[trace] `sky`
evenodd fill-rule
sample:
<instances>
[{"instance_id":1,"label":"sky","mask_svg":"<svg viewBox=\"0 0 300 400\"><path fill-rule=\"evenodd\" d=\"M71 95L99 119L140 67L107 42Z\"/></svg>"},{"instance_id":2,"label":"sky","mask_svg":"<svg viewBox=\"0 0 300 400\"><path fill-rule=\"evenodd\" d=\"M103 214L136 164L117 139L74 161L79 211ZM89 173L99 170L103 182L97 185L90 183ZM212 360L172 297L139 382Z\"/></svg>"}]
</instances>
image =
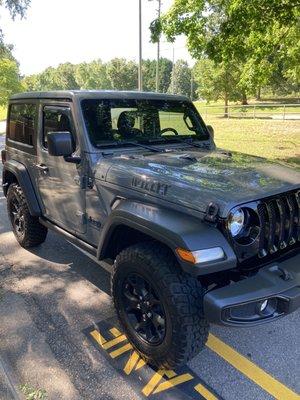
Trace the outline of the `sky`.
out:
<instances>
[{"instance_id":1,"label":"sky","mask_svg":"<svg viewBox=\"0 0 300 400\"><path fill-rule=\"evenodd\" d=\"M30 6L24 19L17 18L12 21L7 10L0 7L0 25L3 31L6 43L12 43L14 47L14 55L20 64L21 74L28 75L40 72L50 66L56 66L63 62L79 63L84 61L88 62L95 59L100 59L107 61L115 57L124 57L128 59L137 61L138 57L138 0L32 0ZM156 55L156 45L150 42L149 24L156 17L158 0L142 0L143 36L143 58L155 59ZM175 60L182 58L186 60L191 64L192 60L185 46L185 37L179 37L174 44L174 56ZM161 50L161 56L172 59L173 53L173 44L168 43L162 37ZM162 0L162 12L166 11L172 4L172 0Z\"/></svg>"}]
</instances>

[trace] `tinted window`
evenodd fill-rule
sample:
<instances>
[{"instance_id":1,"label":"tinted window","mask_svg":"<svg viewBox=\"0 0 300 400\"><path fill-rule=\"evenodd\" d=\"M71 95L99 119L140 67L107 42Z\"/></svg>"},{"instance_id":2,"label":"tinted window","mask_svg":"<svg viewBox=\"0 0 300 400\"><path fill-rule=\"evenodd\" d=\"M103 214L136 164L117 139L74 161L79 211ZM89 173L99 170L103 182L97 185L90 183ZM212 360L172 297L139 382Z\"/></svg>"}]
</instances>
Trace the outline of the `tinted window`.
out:
<instances>
[{"instance_id":1,"label":"tinted window","mask_svg":"<svg viewBox=\"0 0 300 400\"><path fill-rule=\"evenodd\" d=\"M127 140L143 141L159 139L167 142L168 138L174 140L175 136L191 137L197 140L205 140L209 138L207 130L204 123L199 115L192 105L188 101L166 100L115 100L103 100L85 99L81 104L87 130L91 140L95 146L111 142L123 142Z\"/></svg>"},{"instance_id":2,"label":"tinted window","mask_svg":"<svg viewBox=\"0 0 300 400\"><path fill-rule=\"evenodd\" d=\"M59 109L49 109L45 108L43 114L43 146L47 149L47 134L50 132L58 132L67 131L73 133L71 121L69 116L70 110L65 108Z\"/></svg>"},{"instance_id":3,"label":"tinted window","mask_svg":"<svg viewBox=\"0 0 300 400\"><path fill-rule=\"evenodd\" d=\"M8 137L12 140L33 146L34 140L34 135L36 128L37 106L34 104L11 104L10 109L9 126Z\"/></svg>"}]
</instances>

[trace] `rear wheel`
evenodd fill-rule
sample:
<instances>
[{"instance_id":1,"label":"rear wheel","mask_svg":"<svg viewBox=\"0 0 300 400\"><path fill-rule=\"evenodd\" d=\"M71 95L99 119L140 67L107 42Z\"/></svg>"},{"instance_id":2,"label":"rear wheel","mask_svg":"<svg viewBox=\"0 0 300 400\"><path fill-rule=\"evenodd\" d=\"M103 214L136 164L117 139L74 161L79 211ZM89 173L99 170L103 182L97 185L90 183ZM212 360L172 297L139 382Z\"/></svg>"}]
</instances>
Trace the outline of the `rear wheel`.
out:
<instances>
[{"instance_id":1,"label":"rear wheel","mask_svg":"<svg viewBox=\"0 0 300 400\"><path fill-rule=\"evenodd\" d=\"M134 245L124 250L117 256L112 277L112 292L117 315L126 335L134 347L148 363L158 367L171 369L184 364L192 358L204 347L208 336L209 326L203 315L202 303L203 299L203 289L196 279L182 272L174 257L165 247L153 242Z\"/></svg>"},{"instance_id":2,"label":"rear wheel","mask_svg":"<svg viewBox=\"0 0 300 400\"><path fill-rule=\"evenodd\" d=\"M21 187L15 183L10 185L8 190L7 197L7 207L8 213L13 230L14 233L17 240L22 247L27 248L33 247L38 245L44 242L46 238L47 234L47 228L42 225L39 221L37 217L32 216L29 211L27 203Z\"/></svg>"}]
</instances>

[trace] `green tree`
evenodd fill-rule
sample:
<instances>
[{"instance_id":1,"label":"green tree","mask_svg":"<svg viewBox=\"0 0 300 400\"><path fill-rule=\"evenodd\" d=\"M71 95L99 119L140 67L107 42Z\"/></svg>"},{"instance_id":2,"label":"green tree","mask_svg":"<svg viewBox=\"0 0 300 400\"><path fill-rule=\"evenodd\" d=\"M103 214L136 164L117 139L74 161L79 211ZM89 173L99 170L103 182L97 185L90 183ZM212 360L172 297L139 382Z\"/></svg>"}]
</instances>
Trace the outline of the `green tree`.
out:
<instances>
[{"instance_id":1,"label":"green tree","mask_svg":"<svg viewBox=\"0 0 300 400\"><path fill-rule=\"evenodd\" d=\"M14 60L2 58L0 61L0 105L4 105L12 94L22 91L22 88L19 77L19 71L18 64Z\"/></svg>"},{"instance_id":2,"label":"green tree","mask_svg":"<svg viewBox=\"0 0 300 400\"><path fill-rule=\"evenodd\" d=\"M230 100L235 101L240 98L240 92L237 88L239 79L239 72L235 66L222 63L217 64L213 61L207 58L203 58L196 63L193 70L194 79L197 84L197 94L201 97L208 101L215 101L219 99L223 99L225 104L224 115L226 118L228 115L228 103Z\"/></svg>"},{"instance_id":3,"label":"green tree","mask_svg":"<svg viewBox=\"0 0 300 400\"><path fill-rule=\"evenodd\" d=\"M0 6L2 6L6 7L9 11L12 17L13 18L15 18L18 14L20 17L24 17L27 10L31 2L31 0L0 0Z\"/></svg>"},{"instance_id":4,"label":"green tree","mask_svg":"<svg viewBox=\"0 0 300 400\"><path fill-rule=\"evenodd\" d=\"M106 69L106 65L100 60L95 60L89 63L82 63L76 66L75 74L75 78L77 83L81 89L110 89L111 85L107 75Z\"/></svg>"},{"instance_id":5,"label":"green tree","mask_svg":"<svg viewBox=\"0 0 300 400\"><path fill-rule=\"evenodd\" d=\"M186 61L182 60L177 60L172 70L170 86L169 85L168 91L169 93L185 95L186 96L191 96L191 70L188 65Z\"/></svg>"},{"instance_id":6,"label":"green tree","mask_svg":"<svg viewBox=\"0 0 300 400\"><path fill-rule=\"evenodd\" d=\"M70 63L63 63L65 64L60 64L57 68L49 67L39 74L28 76L23 79L23 83L27 91L28 90L68 90L75 89L75 90L80 88L76 80L75 73L76 66Z\"/></svg>"},{"instance_id":7,"label":"green tree","mask_svg":"<svg viewBox=\"0 0 300 400\"><path fill-rule=\"evenodd\" d=\"M188 47L194 58L199 59L205 56L218 63L235 64L239 66L241 72L238 87L244 100L246 91L251 92L271 81L274 72L280 64L283 65L284 76L296 82L299 78L300 53L299 49L300 37L300 26L299 22L300 10L298 0L191 0L174 0L173 4L169 11L158 20L154 21L151 26L152 38L155 41L159 32L163 31L169 40L174 40L175 36L182 34L186 35Z\"/></svg>"},{"instance_id":8,"label":"green tree","mask_svg":"<svg viewBox=\"0 0 300 400\"><path fill-rule=\"evenodd\" d=\"M159 62L159 77L160 75L159 91L165 93L167 92L170 85L173 65L172 61L166 58L161 58Z\"/></svg>"},{"instance_id":9,"label":"green tree","mask_svg":"<svg viewBox=\"0 0 300 400\"><path fill-rule=\"evenodd\" d=\"M25 91L34 91L43 90L45 89L41 87L39 78L39 74L34 74L36 75L25 76L22 80L22 84L23 86Z\"/></svg>"},{"instance_id":10,"label":"green tree","mask_svg":"<svg viewBox=\"0 0 300 400\"><path fill-rule=\"evenodd\" d=\"M111 61L107 63L107 75L111 85L112 89L123 90L132 90L137 89L138 68L136 63L132 61L128 61L123 58L116 58L111 60Z\"/></svg>"},{"instance_id":11,"label":"green tree","mask_svg":"<svg viewBox=\"0 0 300 400\"><path fill-rule=\"evenodd\" d=\"M4 7L8 9L13 20L16 16L20 16L22 18L24 17L28 7L29 7L31 0L0 0L0 7ZM6 46L5 47L4 42L3 33L0 25L0 58L3 57L1 54L3 50ZM8 45L8 51L11 50Z\"/></svg>"},{"instance_id":12,"label":"green tree","mask_svg":"<svg viewBox=\"0 0 300 400\"><path fill-rule=\"evenodd\" d=\"M151 91L151 92L155 91L156 87L156 80L155 82L156 76L156 62L155 60L145 59L147 60L143 60L142 64L143 78L143 89L146 91Z\"/></svg>"},{"instance_id":13,"label":"green tree","mask_svg":"<svg viewBox=\"0 0 300 400\"><path fill-rule=\"evenodd\" d=\"M156 60L151 60L143 60L143 86L145 91L155 91L156 87ZM161 58L159 61L159 92L166 93L170 85L171 80L172 66L173 68L172 61L166 58Z\"/></svg>"}]
</instances>

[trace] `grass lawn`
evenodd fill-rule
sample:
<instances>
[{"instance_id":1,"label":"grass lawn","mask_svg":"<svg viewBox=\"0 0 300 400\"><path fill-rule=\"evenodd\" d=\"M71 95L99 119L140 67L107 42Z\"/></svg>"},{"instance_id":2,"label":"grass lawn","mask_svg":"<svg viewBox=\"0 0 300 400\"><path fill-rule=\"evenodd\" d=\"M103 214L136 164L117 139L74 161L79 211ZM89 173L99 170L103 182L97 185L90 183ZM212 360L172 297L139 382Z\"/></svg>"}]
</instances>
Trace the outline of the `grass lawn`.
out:
<instances>
[{"instance_id":1,"label":"grass lawn","mask_svg":"<svg viewBox=\"0 0 300 400\"><path fill-rule=\"evenodd\" d=\"M206 123L212 125L215 131L215 140L218 147L234 151L238 151L249 154L264 157L276 161L284 161L299 167L300 169L300 120L296 121L239 119L227 119L210 116L206 119L203 115Z\"/></svg>"}]
</instances>

